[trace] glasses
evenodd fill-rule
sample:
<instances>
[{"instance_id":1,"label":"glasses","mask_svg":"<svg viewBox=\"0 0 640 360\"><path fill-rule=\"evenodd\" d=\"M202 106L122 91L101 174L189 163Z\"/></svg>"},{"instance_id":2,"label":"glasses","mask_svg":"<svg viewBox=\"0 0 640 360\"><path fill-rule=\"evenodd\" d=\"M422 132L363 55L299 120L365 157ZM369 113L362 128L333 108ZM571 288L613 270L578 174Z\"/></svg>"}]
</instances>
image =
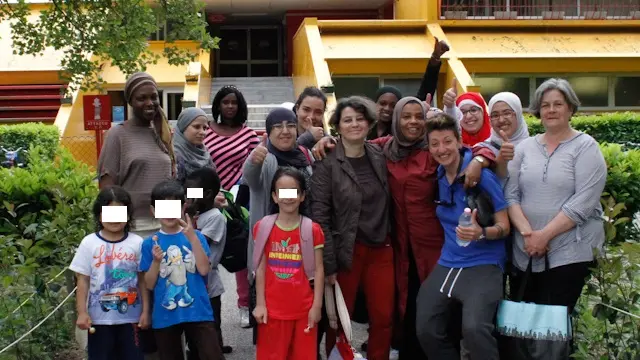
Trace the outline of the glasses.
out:
<instances>
[{"instance_id":1,"label":"glasses","mask_svg":"<svg viewBox=\"0 0 640 360\"><path fill-rule=\"evenodd\" d=\"M465 179L465 175L461 175L463 176L458 177L449 188L450 199L449 202L441 200L439 197L439 185L438 187L439 182L440 181L436 180L436 193L438 197L434 202L437 206L452 207L456 206L455 205L454 200L454 195L453 186L456 184L464 184Z\"/></svg>"},{"instance_id":2,"label":"glasses","mask_svg":"<svg viewBox=\"0 0 640 360\"><path fill-rule=\"evenodd\" d=\"M294 131L297 130L297 124L295 123L290 123L282 124L284 123L280 123L272 126L272 129L278 131L278 132L282 132L283 131L285 127L290 131Z\"/></svg>"},{"instance_id":3,"label":"glasses","mask_svg":"<svg viewBox=\"0 0 640 360\"><path fill-rule=\"evenodd\" d=\"M515 114L515 112L510 110L507 110L501 113L492 113L490 116L490 120L493 121L497 121L501 118L503 118L507 119L512 118Z\"/></svg>"},{"instance_id":4,"label":"glasses","mask_svg":"<svg viewBox=\"0 0 640 360\"><path fill-rule=\"evenodd\" d=\"M471 109L467 110L461 110L461 111L464 117L465 115L466 117L467 113L470 113L475 116L476 115L478 115L481 111L481 109L476 107L472 107Z\"/></svg>"}]
</instances>

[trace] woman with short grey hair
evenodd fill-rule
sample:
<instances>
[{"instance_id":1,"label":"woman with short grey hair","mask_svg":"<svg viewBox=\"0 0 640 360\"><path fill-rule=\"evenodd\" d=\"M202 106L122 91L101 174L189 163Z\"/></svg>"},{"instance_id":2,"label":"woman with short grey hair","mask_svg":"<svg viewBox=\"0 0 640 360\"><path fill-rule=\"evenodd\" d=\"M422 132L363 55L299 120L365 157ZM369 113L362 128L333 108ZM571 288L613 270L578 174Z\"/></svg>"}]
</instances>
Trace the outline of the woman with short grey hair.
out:
<instances>
[{"instance_id":1,"label":"woman with short grey hair","mask_svg":"<svg viewBox=\"0 0 640 360\"><path fill-rule=\"evenodd\" d=\"M567 306L571 313L579 297L594 261L594 250L600 250L604 242L604 231L600 198L606 182L607 168L598 144L591 136L572 129L570 119L577 111L580 103L570 84L565 79L548 79L537 89L530 109L542 122L546 132L522 141L516 148L514 159L509 164L509 177L504 194L509 205L509 216L516 229L514 236L513 261L516 268L516 275L511 282L511 289L518 292L528 265L531 260L533 272L526 282L523 301L543 304Z\"/></svg>"}]
</instances>

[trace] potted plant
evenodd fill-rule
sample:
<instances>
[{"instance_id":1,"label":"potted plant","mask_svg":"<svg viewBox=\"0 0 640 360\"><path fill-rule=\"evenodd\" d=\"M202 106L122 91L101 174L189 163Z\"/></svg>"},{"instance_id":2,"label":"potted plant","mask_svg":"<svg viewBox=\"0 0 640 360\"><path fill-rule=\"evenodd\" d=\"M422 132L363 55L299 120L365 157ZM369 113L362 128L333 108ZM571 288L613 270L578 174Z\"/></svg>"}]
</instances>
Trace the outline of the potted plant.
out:
<instances>
[{"instance_id":1,"label":"potted plant","mask_svg":"<svg viewBox=\"0 0 640 360\"><path fill-rule=\"evenodd\" d=\"M544 20L560 20L564 19L565 13L565 11L542 11L542 16Z\"/></svg>"},{"instance_id":2,"label":"potted plant","mask_svg":"<svg viewBox=\"0 0 640 360\"><path fill-rule=\"evenodd\" d=\"M494 14L495 19L502 20L510 20L517 19L518 13L517 15L517 11L495 11Z\"/></svg>"},{"instance_id":3,"label":"potted plant","mask_svg":"<svg viewBox=\"0 0 640 360\"><path fill-rule=\"evenodd\" d=\"M601 20L606 19L607 15L607 11L600 10L600 4L595 4L594 6L594 10L588 10L584 12L584 18L588 20Z\"/></svg>"},{"instance_id":4,"label":"potted plant","mask_svg":"<svg viewBox=\"0 0 640 360\"><path fill-rule=\"evenodd\" d=\"M446 10L445 13L445 18L448 19L466 19L468 15L467 6L461 3L465 0L459 0L459 1L448 9L452 9L450 10Z\"/></svg>"}]
</instances>

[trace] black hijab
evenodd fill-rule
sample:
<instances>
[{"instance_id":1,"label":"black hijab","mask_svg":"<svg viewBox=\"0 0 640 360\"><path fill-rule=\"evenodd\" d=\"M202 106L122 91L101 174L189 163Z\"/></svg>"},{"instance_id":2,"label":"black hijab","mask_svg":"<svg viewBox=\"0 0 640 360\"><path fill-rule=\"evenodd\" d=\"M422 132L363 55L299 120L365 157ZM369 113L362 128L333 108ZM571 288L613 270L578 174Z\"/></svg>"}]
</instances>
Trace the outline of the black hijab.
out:
<instances>
[{"instance_id":1,"label":"black hijab","mask_svg":"<svg viewBox=\"0 0 640 360\"><path fill-rule=\"evenodd\" d=\"M296 141L294 148L288 151L283 151L278 149L269 141L267 141L267 147L270 153L276 157L279 166L291 166L299 169L308 167L310 164L308 158L299 147ZM284 122L297 124L297 118L295 114L292 110L283 107L279 107L270 111L266 119L266 131L269 136L274 125Z\"/></svg>"}]
</instances>

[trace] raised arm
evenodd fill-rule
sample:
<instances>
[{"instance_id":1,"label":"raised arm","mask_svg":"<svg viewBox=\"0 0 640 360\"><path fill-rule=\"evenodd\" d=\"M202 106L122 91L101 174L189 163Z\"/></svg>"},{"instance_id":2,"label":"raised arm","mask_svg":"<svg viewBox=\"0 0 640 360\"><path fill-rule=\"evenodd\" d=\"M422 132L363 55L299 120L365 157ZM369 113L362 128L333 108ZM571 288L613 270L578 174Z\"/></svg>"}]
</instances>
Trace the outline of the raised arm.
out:
<instances>
[{"instance_id":1,"label":"raised arm","mask_svg":"<svg viewBox=\"0 0 640 360\"><path fill-rule=\"evenodd\" d=\"M443 41L438 40L438 38L435 38L435 43L431 58L428 63L417 93L416 97L425 102L429 93L433 99L437 86L439 74L441 66L441 61L440 59L443 54L449 50L449 46Z\"/></svg>"},{"instance_id":2,"label":"raised arm","mask_svg":"<svg viewBox=\"0 0 640 360\"><path fill-rule=\"evenodd\" d=\"M268 154L267 143L267 135L264 134L261 142L250 154L245 161L243 169L243 179L251 189L259 189L263 187L262 168L265 160Z\"/></svg>"}]
</instances>

